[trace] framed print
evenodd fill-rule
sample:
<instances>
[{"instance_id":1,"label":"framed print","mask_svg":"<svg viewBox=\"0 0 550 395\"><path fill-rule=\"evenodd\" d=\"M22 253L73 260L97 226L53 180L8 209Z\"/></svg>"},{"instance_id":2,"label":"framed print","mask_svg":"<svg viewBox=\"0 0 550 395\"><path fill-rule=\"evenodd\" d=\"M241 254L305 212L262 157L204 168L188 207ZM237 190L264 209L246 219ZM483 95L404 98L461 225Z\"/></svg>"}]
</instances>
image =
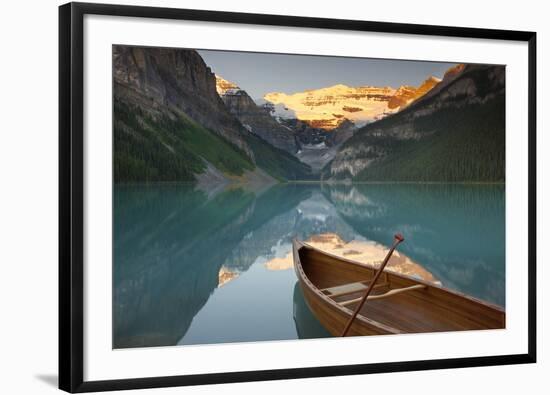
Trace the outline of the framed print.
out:
<instances>
[{"instance_id":1,"label":"framed print","mask_svg":"<svg viewBox=\"0 0 550 395\"><path fill-rule=\"evenodd\" d=\"M83 3L70 3L59 7L60 208L59 261L59 386L68 392L80 392L525 363L536 361L536 167L536 33L527 32Z\"/></svg>"}]
</instances>

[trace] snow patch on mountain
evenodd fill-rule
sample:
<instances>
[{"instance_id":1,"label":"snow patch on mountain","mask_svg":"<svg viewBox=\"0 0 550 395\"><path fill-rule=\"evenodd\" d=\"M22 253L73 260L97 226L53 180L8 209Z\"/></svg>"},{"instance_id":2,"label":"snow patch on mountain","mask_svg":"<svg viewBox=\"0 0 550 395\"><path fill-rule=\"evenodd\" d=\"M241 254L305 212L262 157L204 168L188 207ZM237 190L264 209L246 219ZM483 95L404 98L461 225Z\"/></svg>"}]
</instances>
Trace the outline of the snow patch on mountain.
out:
<instances>
[{"instance_id":1,"label":"snow patch on mountain","mask_svg":"<svg viewBox=\"0 0 550 395\"><path fill-rule=\"evenodd\" d=\"M226 95L238 94L241 89L237 85L232 82L228 81L217 75L216 76L216 89L217 93L221 96Z\"/></svg>"},{"instance_id":2,"label":"snow patch on mountain","mask_svg":"<svg viewBox=\"0 0 550 395\"><path fill-rule=\"evenodd\" d=\"M320 128L327 130L335 129L348 119L359 126L378 120L396 112L410 104L425 94L439 83L441 79L431 76L418 87L405 85L398 88L369 86L352 87L342 84L290 94L279 92L267 93L264 97L265 102L264 107L269 109L271 114L276 118L288 118L292 116L309 124L313 127Z\"/></svg>"},{"instance_id":3,"label":"snow patch on mountain","mask_svg":"<svg viewBox=\"0 0 550 395\"><path fill-rule=\"evenodd\" d=\"M283 103L273 103L262 98L255 100L256 104L261 107L265 109L270 115L280 123L282 123L282 120L289 119L297 119L296 112L289 108Z\"/></svg>"}]
</instances>

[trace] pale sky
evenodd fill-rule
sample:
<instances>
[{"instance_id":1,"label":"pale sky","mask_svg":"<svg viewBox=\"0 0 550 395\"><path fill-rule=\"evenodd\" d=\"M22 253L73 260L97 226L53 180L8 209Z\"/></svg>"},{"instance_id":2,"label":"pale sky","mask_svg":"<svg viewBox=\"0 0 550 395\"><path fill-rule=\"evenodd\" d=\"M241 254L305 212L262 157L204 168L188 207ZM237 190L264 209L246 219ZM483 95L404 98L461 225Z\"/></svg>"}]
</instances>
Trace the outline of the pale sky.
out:
<instances>
[{"instance_id":1,"label":"pale sky","mask_svg":"<svg viewBox=\"0 0 550 395\"><path fill-rule=\"evenodd\" d=\"M365 85L398 87L402 85L410 85L417 86L431 75L441 78L446 70L456 64L435 62L335 57L241 52L204 50L198 50L200 54L208 66L217 74L227 80L235 83L242 89L246 90L251 97L255 99L261 98L264 94L275 91L289 94L306 90L320 88L338 84L343 84L355 87Z\"/></svg>"}]
</instances>

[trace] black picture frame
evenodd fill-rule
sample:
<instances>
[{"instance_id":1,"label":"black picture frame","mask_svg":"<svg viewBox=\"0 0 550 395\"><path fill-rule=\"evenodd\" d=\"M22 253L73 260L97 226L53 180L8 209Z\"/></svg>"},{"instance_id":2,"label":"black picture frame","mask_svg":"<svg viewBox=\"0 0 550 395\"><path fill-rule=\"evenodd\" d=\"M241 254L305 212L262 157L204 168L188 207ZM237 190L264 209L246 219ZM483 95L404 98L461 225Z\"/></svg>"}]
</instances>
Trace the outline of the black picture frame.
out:
<instances>
[{"instance_id":1,"label":"black picture frame","mask_svg":"<svg viewBox=\"0 0 550 395\"><path fill-rule=\"evenodd\" d=\"M536 33L532 32L377 22L227 12L83 3L69 3L59 7L59 388L69 392L84 392L225 383L390 372L516 364L536 362ZM528 261L528 353L522 354L352 365L188 375L93 381L84 381L83 320L84 315L83 296L84 275L83 268L84 201L83 160L84 143L83 134L83 19L86 14L214 22L224 22L289 27L298 27L437 36L528 42L528 168L529 176L528 205L529 250Z\"/></svg>"}]
</instances>

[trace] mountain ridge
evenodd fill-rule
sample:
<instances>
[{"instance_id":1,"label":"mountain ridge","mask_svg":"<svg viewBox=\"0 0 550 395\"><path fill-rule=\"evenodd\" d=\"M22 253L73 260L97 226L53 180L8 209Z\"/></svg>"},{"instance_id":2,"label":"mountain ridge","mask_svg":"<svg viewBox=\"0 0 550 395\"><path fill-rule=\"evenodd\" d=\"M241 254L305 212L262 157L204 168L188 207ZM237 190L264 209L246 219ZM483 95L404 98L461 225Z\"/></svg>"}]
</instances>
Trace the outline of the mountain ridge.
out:
<instances>
[{"instance_id":1,"label":"mountain ridge","mask_svg":"<svg viewBox=\"0 0 550 395\"><path fill-rule=\"evenodd\" d=\"M349 120L360 126L383 118L404 108L434 88L442 80L431 75L417 87L406 85L395 88L389 86L379 87L368 85L353 87L344 84L340 84L288 94L280 92L272 92L265 94L263 98L273 105L282 105L293 112L296 118L307 123L314 127L330 130L337 128L342 122Z\"/></svg>"},{"instance_id":2,"label":"mountain ridge","mask_svg":"<svg viewBox=\"0 0 550 395\"><path fill-rule=\"evenodd\" d=\"M293 154L297 152L299 148L292 130L287 127L282 125L275 119L262 107L258 106L245 90L241 89L238 85L225 79L216 74L216 88L219 95L230 113L234 115L249 132L258 136L272 145Z\"/></svg>"},{"instance_id":3,"label":"mountain ridge","mask_svg":"<svg viewBox=\"0 0 550 395\"><path fill-rule=\"evenodd\" d=\"M302 162L310 166L315 174L334 157L339 146L350 137L355 129L355 125L344 118L337 128L328 131L324 129L312 126L308 123L292 117L277 117L272 105L268 102L259 104L252 99L245 90L241 89L236 83L227 80L220 76L216 75L218 93L231 113L236 116L246 129L265 140L271 144L292 154Z\"/></svg>"},{"instance_id":4,"label":"mountain ridge","mask_svg":"<svg viewBox=\"0 0 550 395\"><path fill-rule=\"evenodd\" d=\"M505 108L504 103L504 66L465 65L449 72L437 87L403 110L360 129L342 146L332 162L325 167L322 177L332 179L350 179L356 181L448 181L452 182L475 181L504 181Z\"/></svg>"},{"instance_id":5,"label":"mountain ridge","mask_svg":"<svg viewBox=\"0 0 550 395\"><path fill-rule=\"evenodd\" d=\"M224 181L265 179L261 172L266 171L271 179L281 180L309 178L311 172L310 168L293 156L271 145L260 137L252 136L235 116L231 114L217 92L215 75L195 50L141 47L114 45L113 50L114 145L114 182L155 181L187 181L192 182L212 180L219 183L221 177Z\"/></svg>"},{"instance_id":6,"label":"mountain ridge","mask_svg":"<svg viewBox=\"0 0 550 395\"><path fill-rule=\"evenodd\" d=\"M203 185L228 182L264 182L317 179L335 181L504 181L504 70L502 66L457 64L448 70L441 79L431 75L417 86L403 85L398 88L369 86L351 87L343 83L288 95L274 92L266 94L262 100L254 101L238 84L213 73L195 50L125 46L115 45L113 49L114 152L113 162L115 182L190 181Z\"/></svg>"}]
</instances>

